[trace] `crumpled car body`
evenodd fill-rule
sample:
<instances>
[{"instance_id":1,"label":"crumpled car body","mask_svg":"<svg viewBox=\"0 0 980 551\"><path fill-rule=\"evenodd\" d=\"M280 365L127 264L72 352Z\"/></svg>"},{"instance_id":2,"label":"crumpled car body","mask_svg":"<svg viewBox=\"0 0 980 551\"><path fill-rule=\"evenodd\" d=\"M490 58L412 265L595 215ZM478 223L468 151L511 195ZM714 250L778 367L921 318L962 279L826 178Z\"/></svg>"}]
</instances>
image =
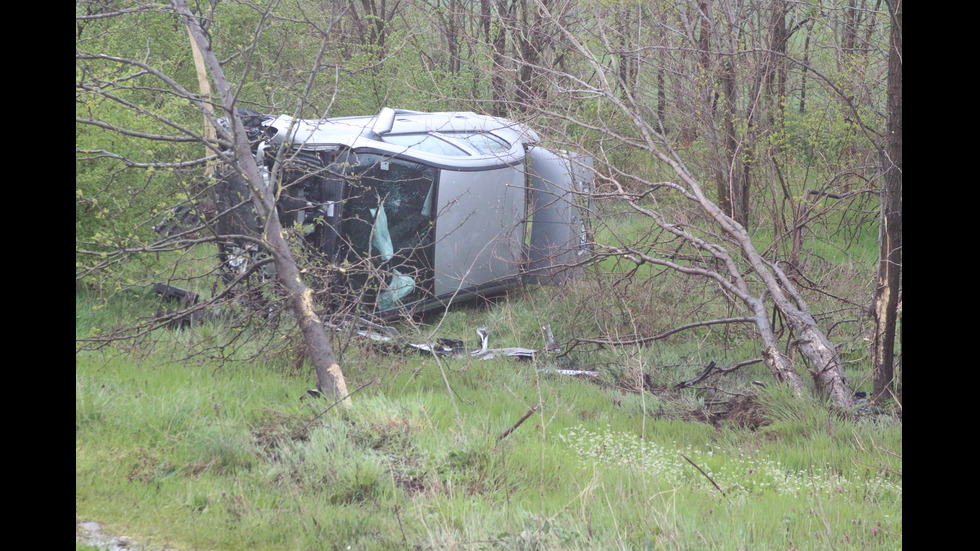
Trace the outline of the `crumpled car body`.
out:
<instances>
[{"instance_id":1,"label":"crumpled car body","mask_svg":"<svg viewBox=\"0 0 980 551\"><path fill-rule=\"evenodd\" d=\"M474 297L494 295L527 281L540 284L558 284L574 276L585 260L589 199L594 183L591 157L543 148L537 134L525 125L509 120L466 112L425 113L384 108L376 116L305 120L282 116L251 116L246 120L250 134L258 137L253 148L257 161L279 193L278 212L284 227L302 227L306 242L344 276L343 285L367 290L359 298L366 313L425 310ZM225 213L219 221L219 234L236 235L251 223L246 187L232 174L216 186L219 210ZM244 257L225 248L223 260L230 265L244 262Z\"/></svg>"}]
</instances>

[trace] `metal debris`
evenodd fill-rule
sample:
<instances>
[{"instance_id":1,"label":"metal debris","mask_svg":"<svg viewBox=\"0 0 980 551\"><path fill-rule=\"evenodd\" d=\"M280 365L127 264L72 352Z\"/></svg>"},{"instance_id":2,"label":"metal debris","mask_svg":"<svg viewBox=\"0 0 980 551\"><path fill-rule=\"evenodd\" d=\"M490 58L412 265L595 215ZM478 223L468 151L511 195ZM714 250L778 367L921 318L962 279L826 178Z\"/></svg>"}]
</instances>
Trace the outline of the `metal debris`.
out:
<instances>
[{"instance_id":1,"label":"metal debris","mask_svg":"<svg viewBox=\"0 0 980 551\"><path fill-rule=\"evenodd\" d=\"M411 349L426 354L436 354L443 357L460 359L468 356L475 359L488 360L498 357L506 357L522 361L532 361L538 357L539 351L532 349L519 347L489 348L489 329L481 326L476 331L480 344L478 349L471 351L467 354L464 342L460 340L440 338L434 343L405 343L403 349ZM350 331L357 335L377 342L397 344L401 339L398 331L393 328L352 316L348 316L338 322L324 322L325 326L337 332ZM598 372L594 371L565 369L538 369L537 372L554 373L571 376L598 377ZM545 352L551 354L559 349L549 326L542 327L547 342Z\"/></svg>"}]
</instances>

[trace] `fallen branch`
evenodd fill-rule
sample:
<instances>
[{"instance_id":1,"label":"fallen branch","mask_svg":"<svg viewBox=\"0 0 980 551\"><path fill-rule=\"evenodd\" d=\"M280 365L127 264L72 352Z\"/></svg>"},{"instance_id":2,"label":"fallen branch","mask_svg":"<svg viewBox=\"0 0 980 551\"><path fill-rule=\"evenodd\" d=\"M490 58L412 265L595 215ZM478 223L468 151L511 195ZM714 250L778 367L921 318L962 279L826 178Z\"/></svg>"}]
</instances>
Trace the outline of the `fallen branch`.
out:
<instances>
[{"instance_id":1,"label":"fallen branch","mask_svg":"<svg viewBox=\"0 0 980 551\"><path fill-rule=\"evenodd\" d=\"M685 388L693 386L707 377L711 372L715 368L716 364L713 360L708 365L699 375L692 379L678 383L674 388L676 389Z\"/></svg>"},{"instance_id":2,"label":"fallen branch","mask_svg":"<svg viewBox=\"0 0 980 551\"><path fill-rule=\"evenodd\" d=\"M497 438L499 442L508 436L530 417L538 408L537 405L533 407L511 427Z\"/></svg>"},{"instance_id":3,"label":"fallen branch","mask_svg":"<svg viewBox=\"0 0 980 551\"><path fill-rule=\"evenodd\" d=\"M737 317L696 322L672 329L653 336L639 336L632 338L620 340L604 339L578 338L573 338L570 342L566 350L565 355L573 348L581 344L594 344L602 346L623 346L641 344L645 344L654 341L664 339L679 332L694 328L702 327L720 324L739 323L755 323L756 317Z\"/></svg>"}]
</instances>

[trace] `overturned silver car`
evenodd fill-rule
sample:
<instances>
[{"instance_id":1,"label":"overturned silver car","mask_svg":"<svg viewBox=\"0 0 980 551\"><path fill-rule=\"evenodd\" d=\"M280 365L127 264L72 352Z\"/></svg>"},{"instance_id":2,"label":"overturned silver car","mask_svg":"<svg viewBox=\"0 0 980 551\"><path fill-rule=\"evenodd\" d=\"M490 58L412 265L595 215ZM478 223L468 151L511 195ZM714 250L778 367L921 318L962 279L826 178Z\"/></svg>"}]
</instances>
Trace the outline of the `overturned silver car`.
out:
<instances>
[{"instance_id":1,"label":"overturned silver car","mask_svg":"<svg viewBox=\"0 0 980 551\"><path fill-rule=\"evenodd\" d=\"M466 112L425 113L384 108L375 116L307 120L252 114L245 118L259 167L278 192L278 214L285 228L298 228L305 241L341 281L331 281L331 286L358 290L361 313L378 315L429 309L473 297L497 294L524 281L543 284L559 283L572 276L587 254L587 214L594 176L591 157L540 147L538 135L525 125L508 120ZM254 253L245 241L232 238L258 230L244 181L235 175L226 175L215 186L219 215L220 253L226 273L234 275L254 267Z\"/></svg>"}]
</instances>

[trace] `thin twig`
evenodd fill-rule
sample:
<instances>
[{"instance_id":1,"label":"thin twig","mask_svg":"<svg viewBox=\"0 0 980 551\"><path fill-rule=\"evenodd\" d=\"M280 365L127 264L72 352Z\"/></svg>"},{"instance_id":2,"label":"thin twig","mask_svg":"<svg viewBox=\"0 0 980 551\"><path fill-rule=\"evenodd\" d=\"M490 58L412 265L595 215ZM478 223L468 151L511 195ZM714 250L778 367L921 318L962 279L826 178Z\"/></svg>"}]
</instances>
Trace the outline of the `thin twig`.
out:
<instances>
[{"instance_id":1,"label":"thin twig","mask_svg":"<svg viewBox=\"0 0 980 551\"><path fill-rule=\"evenodd\" d=\"M737 317L697 322L674 328L656 335L650 336L637 336L633 338L620 340L604 339L574 338L569 341L569 346L573 347L579 344L591 344L615 346L622 346L638 344L644 344L652 341L661 340L678 332L694 328L719 324L740 323L755 323L756 317Z\"/></svg>"},{"instance_id":2,"label":"thin twig","mask_svg":"<svg viewBox=\"0 0 980 551\"><path fill-rule=\"evenodd\" d=\"M498 437L498 441L502 440L505 438L520 426L524 422L539 408L535 405L511 427L506 431Z\"/></svg>"},{"instance_id":3,"label":"thin twig","mask_svg":"<svg viewBox=\"0 0 980 551\"><path fill-rule=\"evenodd\" d=\"M708 479L723 496L727 498L727 496L725 493L713 479L695 463L690 459L682 453L680 455L697 469L703 475Z\"/></svg>"}]
</instances>

